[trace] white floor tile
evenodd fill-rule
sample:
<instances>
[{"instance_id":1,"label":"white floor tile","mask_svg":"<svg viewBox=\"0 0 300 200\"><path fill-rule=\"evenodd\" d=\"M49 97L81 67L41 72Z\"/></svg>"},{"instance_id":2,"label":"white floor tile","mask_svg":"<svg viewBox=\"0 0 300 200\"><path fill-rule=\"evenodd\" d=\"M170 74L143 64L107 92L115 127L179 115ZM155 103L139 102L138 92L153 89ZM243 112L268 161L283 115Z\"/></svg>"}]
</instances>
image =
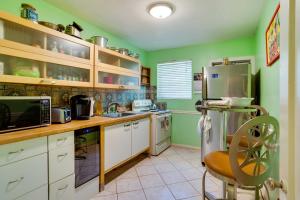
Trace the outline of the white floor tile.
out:
<instances>
[{"instance_id":1,"label":"white floor tile","mask_svg":"<svg viewBox=\"0 0 300 200\"><path fill-rule=\"evenodd\" d=\"M184 199L181 200L203 200L202 196L197 196L193 197Z\"/></svg>"},{"instance_id":2,"label":"white floor tile","mask_svg":"<svg viewBox=\"0 0 300 200\"><path fill-rule=\"evenodd\" d=\"M203 173L201 171L194 168L190 168L192 169L181 170L180 173L188 180L202 179Z\"/></svg>"},{"instance_id":3,"label":"white floor tile","mask_svg":"<svg viewBox=\"0 0 300 200\"><path fill-rule=\"evenodd\" d=\"M175 168L179 170L181 170L193 168L193 166L189 163L186 161L181 161L177 162L171 163L174 164Z\"/></svg>"},{"instance_id":4,"label":"white floor tile","mask_svg":"<svg viewBox=\"0 0 300 200\"><path fill-rule=\"evenodd\" d=\"M144 159L137 164L136 166L146 166L153 165L153 164L150 158L146 158Z\"/></svg>"},{"instance_id":5,"label":"white floor tile","mask_svg":"<svg viewBox=\"0 0 300 200\"><path fill-rule=\"evenodd\" d=\"M126 179L123 179L117 180L117 193L120 193L125 192L138 190L142 189L142 187L138 178L130 178Z\"/></svg>"},{"instance_id":6,"label":"white floor tile","mask_svg":"<svg viewBox=\"0 0 300 200\"><path fill-rule=\"evenodd\" d=\"M144 191L146 195L147 200L175 200L172 194L166 186L159 186L161 187L149 188L144 190Z\"/></svg>"},{"instance_id":7,"label":"white floor tile","mask_svg":"<svg viewBox=\"0 0 300 200\"><path fill-rule=\"evenodd\" d=\"M146 200L145 194L144 194L143 190L137 190L139 191L135 191L123 193L118 194L118 200Z\"/></svg>"},{"instance_id":8,"label":"white floor tile","mask_svg":"<svg viewBox=\"0 0 300 200\"><path fill-rule=\"evenodd\" d=\"M164 183L160 176L157 174L153 175L151 175L143 176L139 177L143 188L148 188L160 186L164 185Z\"/></svg>"},{"instance_id":9,"label":"white floor tile","mask_svg":"<svg viewBox=\"0 0 300 200\"><path fill-rule=\"evenodd\" d=\"M184 182L180 183L177 183L169 185L168 186L168 187L176 199L180 199L192 197L199 195L199 191L198 193L188 182Z\"/></svg>"},{"instance_id":10,"label":"white floor tile","mask_svg":"<svg viewBox=\"0 0 300 200\"><path fill-rule=\"evenodd\" d=\"M118 200L117 194L113 194L115 195L103 196L97 196L89 200Z\"/></svg>"},{"instance_id":11,"label":"white floor tile","mask_svg":"<svg viewBox=\"0 0 300 200\"><path fill-rule=\"evenodd\" d=\"M172 184L176 183L181 182L187 181L186 180L182 174L181 174L177 171L173 171L171 172L161 173L160 175L166 184Z\"/></svg>"},{"instance_id":12,"label":"white floor tile","mask_svg":"<svg viewBox=\"0 0 300 200\"><path fill-rule=\"evenodd\" d=\"M153 167L155 166L138 166L140 167L136 167L136 169L138 176L142 176L154 174L157 174L157 172L155 168Z\"/></svg>"},{"instance_id":13,"label":"white floor tile","mask_svg":"<svg viewBox=\"0 0 300 200\"><path fill-rule=\"evenodd\" d=\"M165 164L169 163L169 161L166 157L162 156L158 155L160 156L153 156L151 157L151 161L154 165L157 164Z\"/></svg>"},{"instance_id":14,"label":"white floor tile","mask_svg":"<svg viewBox=\"0 0 300 200\"><path fill-rule=\"evenodd\" d=\"M174 171L176 171L176 168L170 163L163 163L165 164L160 164L154 165L156 169L159 173Z\"/></svg>"}]
</instances>

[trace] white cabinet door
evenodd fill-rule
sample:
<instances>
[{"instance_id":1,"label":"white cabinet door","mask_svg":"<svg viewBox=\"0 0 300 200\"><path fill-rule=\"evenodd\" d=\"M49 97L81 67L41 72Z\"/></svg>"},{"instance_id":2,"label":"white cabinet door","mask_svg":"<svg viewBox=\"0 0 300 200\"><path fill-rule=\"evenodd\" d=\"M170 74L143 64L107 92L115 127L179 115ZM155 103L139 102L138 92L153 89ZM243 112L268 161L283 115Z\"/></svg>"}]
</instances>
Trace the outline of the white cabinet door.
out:
<instances>
[{"instance_id":1,"label":"white cabinet door","mask_svg":"<svg viewBox=\"0 0 300 200\"><path fill-rule=\"evenodd\" d=\"M21 196L42 186L48 184L48 177L47 158L47 154L46 153L39 155L26 159L7 165L0 167L0 200L9 200L14 199Z\"/></svg>"},{"instance_id":2,"label":"white cabinet door","mask_svg":"<svg viewBox=\"0 0 300 200\"><path fill-rule=\"evenodd\" d=\"M111 126L105 128L105 171L125 160L131 157L131 122L127 123L119 124Z\"/></svg>"},{"instance_id":3,"label":"white cabinet door","mask_svg":"<svg viewBox=\"0 0 300 200\"><path fill-rule=\"evenodd\" d=\"M135 121L132 124L132 155L136 155L150 146L150 122L149 118L145 118L147 119L143 119Z\"/></svg>"},{"instance_id":4,"label":"white cabinet door","mask_svg":"<svg viewBox=\"0 0 300 200\"><path fill-rule=\"evenodd\" d=\"M75 189L75 176L74 174L72 175L67 177L63 179L52 184L50 184L49 189L49 200L72 200L74 199Z\"/></svg>"}]
</instances>

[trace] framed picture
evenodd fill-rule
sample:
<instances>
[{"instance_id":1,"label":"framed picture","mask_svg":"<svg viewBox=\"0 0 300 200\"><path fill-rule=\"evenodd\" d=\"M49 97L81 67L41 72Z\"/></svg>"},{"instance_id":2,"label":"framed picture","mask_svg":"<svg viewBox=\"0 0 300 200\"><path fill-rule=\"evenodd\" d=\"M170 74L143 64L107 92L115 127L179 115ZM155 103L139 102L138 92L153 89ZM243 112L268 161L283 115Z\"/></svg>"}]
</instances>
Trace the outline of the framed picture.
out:
<instances>
[{"instance_id":1,"label":"framed picture","mask_svg":"<svg viewBox=\"0 0 300 200\"><path fill-rule=\"evenodd\" d=\"M266 30L266 35L265 33L266 41L266 62L267 66L271 66L280 56L280 11L279 13L280 8L280 4L279 4L276 9L274 14Z\"/></svg>"},{"instance_id":2,"label":"framed picture","mask_svg":"<svg viewBox=\"0 0 300 200\"><path fill-rule=\"evenodd\" d=\"M203 74L201 73L194 73L193 80L194 93L198 94L202 92L202 86Z\"/></svg>"}]
</instances>

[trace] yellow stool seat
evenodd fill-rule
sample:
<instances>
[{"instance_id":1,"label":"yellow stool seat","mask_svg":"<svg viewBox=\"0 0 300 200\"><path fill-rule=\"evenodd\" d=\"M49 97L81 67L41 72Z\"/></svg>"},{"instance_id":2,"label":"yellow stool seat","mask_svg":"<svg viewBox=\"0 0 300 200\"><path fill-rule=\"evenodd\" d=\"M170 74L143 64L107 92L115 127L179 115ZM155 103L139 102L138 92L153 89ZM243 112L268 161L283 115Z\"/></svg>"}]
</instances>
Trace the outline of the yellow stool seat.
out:
<instances>
[{"instance_id":1,"label":"yellow stool seat","mask_svg":"<svg viewBox=\"0 0 300 200\"><path fill-rule=\"evenodd\" d=\"M229 158L229 152L225 151L215 151L205 156L204 161L205 165L209 170L214 172L221 176L231 179L235 181L237 180L232 171ZM253 176L253 173L255 169L255 163L251 163L247 165L242 169L245 174ZM238 159L239 164L240 164L245 161L245 157L241 155ZM265 171L265 167L262 165L260 165L260 170L259 174L261 174Z\"/></svg>"}]
</instances>

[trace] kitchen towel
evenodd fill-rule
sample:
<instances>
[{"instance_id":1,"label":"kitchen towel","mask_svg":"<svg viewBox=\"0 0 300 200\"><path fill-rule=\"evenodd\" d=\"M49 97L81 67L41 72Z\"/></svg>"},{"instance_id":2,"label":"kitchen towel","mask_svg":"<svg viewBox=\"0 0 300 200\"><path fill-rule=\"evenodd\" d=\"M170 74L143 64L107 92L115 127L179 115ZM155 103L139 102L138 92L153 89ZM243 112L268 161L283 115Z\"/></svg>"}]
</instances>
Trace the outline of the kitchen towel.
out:
<instances>
[{"instance_id":1,"label":"kitchen towel","mask_svg":"<svg viewBox=\"0 0 300 200\"><path fill-rule=\"evenodd\" d=\"M199 120L198 123L198 128L197 126L198 134L203 137L202 138L202 139L206 138L205 139L208 144L210 137L210 135L211 125L212 127L211 122L211 117L210 117L206 115L202 115Z\"/></svg>"}]
</instances>

